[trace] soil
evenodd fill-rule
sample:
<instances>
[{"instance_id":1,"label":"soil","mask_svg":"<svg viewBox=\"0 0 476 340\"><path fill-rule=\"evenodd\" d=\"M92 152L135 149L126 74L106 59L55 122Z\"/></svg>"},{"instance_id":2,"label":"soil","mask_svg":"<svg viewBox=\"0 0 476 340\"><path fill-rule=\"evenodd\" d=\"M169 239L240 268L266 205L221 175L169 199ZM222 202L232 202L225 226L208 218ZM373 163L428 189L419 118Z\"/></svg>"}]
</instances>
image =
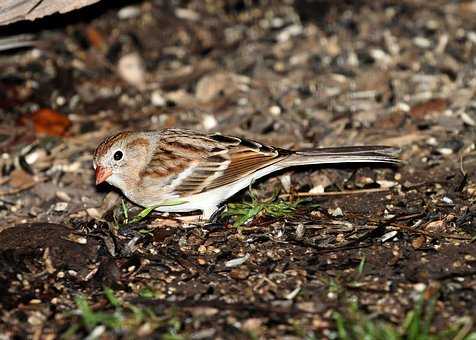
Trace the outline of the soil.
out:
<instances>
[{"instance_id":1,"label":"soil","mask_svg":"<svg viewBox=\"0 0 476 340\"><path fill-rule=\"evenodd\" d=\"M55 15L30 23L18 23L2 28L2 36L28 32L29 45L0 53L0 288L0 332L7 338L102 337L227 338L338 338L337 312L353 321L352 304L371 320L400 327L421 299L434 307L429 332L436 335L469 319L462 335L468 335L476 320L476 148L476 4L472 2L402 0L398 1L189 1L106 1L63 15ZM121 130L159 129L177 127L242 136L290 149L324 146L379 144L400 147L403 164L397 167L344 166L295 168L266 178L230 199L230 203L304 200L291 212L277 217L263 211L238 227L226 212L213 223L196 222L194 214L164 214L153 212L143 219L134 218L141 210L110 185L95 186L91 155L104 137Z\"/></svg>"}]
</instances>

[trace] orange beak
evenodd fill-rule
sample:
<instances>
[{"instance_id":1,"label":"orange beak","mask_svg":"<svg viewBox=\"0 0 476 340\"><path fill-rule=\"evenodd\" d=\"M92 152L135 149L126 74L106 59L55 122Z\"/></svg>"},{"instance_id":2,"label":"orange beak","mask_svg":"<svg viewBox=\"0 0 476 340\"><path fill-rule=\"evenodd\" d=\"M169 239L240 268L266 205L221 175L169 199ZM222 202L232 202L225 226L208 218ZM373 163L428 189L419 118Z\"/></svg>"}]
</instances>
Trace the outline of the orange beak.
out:
<instances>
[{"instance_id":1,"label":"orange beak","mask_svg":"<svg viewBox=\"0 0 476 340\"><path fill-rule=\"evenodd\" d=\"M108 168L97 166L95 172L96 181L96 185L98 185L102 183L108 179L112 174L112 171Z\"/></svg>"}]
</instances>

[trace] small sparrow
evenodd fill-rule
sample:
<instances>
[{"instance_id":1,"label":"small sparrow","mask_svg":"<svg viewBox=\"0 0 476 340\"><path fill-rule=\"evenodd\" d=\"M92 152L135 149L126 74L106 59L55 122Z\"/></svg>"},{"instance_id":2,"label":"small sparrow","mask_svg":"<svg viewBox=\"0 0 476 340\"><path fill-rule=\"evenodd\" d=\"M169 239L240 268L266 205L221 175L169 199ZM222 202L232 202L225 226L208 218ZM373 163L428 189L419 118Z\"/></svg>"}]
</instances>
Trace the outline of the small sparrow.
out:
<instances>
[{"instance_id":1,"label":"small sparrow","mask_svg":"<svg viewBox=\"0 0 476 340\"><path fill-rule=\"evenodd\" d=\"M249 186L253 181L276 171L289 167L318 164L357 163L383 163L398 164L398 149L385 146L355 146L293 151L265 145L252 140L213 133L209 134L181 129L168 129L159 131L133 132L121 132L102 141L95 151L93 163L97 185L106 182L120 189L128 199L144 207L152 207L161 212L185 212L201 210L203 219L209 219L222 203L237 192Z\"/></svg>"}]
</instances>

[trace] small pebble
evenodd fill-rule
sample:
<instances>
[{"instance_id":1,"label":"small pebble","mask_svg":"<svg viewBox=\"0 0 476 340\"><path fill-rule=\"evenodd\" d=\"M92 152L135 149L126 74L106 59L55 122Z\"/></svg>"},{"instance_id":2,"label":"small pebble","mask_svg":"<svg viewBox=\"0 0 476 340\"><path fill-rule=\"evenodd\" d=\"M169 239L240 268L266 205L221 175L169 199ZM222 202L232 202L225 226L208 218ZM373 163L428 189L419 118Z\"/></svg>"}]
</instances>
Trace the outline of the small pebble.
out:
<instances>
[{"instance_id":1,"label":"small pebble","mask_svg":"<svg viewBox=\"0 0 476 340\"><path fill-rule=\"evenodd\" d=\"M450 198L446 196L445 195L442 199L442 203L443 202L447 204L453 204L453 200Z\"/></svg>"},{"instance_id":2,"label":"small pebble","mask_svg":"<svg viewBox=\"0 0 476 340\"><path fill-rule=\"evenodd\" d=\"M71 234L68 235L67 239L73 242L80 244L87 244L87 238L86 238L83 236L71 233Z\"/></svg>"},{"instance_id":3,"label":"small pebble","mask_svg":"<svg viewBox=\"0 0 476 340\"><path fill-rule=\"evenodd\" d=\"M423 292L426 288L426 284L422 283L418 283L414 285L414 289L419 292Z\"/></svg>"},{"instance_id":4,"label":"small pebble","mask_svg":"<svg viewBox=\"0 0 476 340\"><path fill-rule=\"evenodd\" d=\"M140 56L136 53L131 53L125 55L121 57L118 63L118 72L121 77L128 83L142 90L145 86L145 71L143 66L143 62Z\"/></svg>"},{"instance_id":5,"label":"small pebble","mask_svg":"<svg viewBox=\"0 0 476 340\"><path fill-rule=\"evenodd\" d=\"M39 312L34 312L34 314L29 317L28 318L28 323L35 326L39 326L43 324L46 319L46 317Z\"/></svg>"},{"instance_id":6,"label":"small pebble","mask_svg":"<svg viewBox=\"0 0 476 340\"><path fill-rule=\"evenodd\" d=\"M66 192L62 191L57 191L56 193L56 197L61 200L65 202L67 202L71 201L71 198Z\"/></svg>"},{"instance_id":7,"label":"small pebble","mask_svg":"<svg viewBox=\"0 0 476 340\"><path fill-rule=\"evenodd\" d=\"M328 213L332 216L336 217L340 217L344 215L341 208L339 207L338 207L334 209L329 208L328 211Z\"/></svg>"},{"instance_id":8,"label":"small pebble","mask_svg":"<svg viewBox=\"0 0 476 340\"><path fill-rule=\"evenodd\" d=\"M284 192L289 193L291 189L291 178L290 174L285 174L281 176L279 176L279 179L284 190Z\"/></svg>"},{"instance_id":9,"label":"small pebble","mask_svg":"<svg viewBox=\"0 0 476 340\"><path fill-rule=\"evenodd\" d=\"M123 20L126 19L130 19L135 18L139 16L141 12L139 7L137 6L127 6L120 9L117 14L119 19Z\"/></svg>"},{"instance_id":10,"label":"small pebble","mask_svg":"<svg viewBox=\"0 0 476 340\"><path fill-rule=\"evenodd\" d=\"M464 112L463 112L459 115L461 115L461 119L462 119L464 123L470 126L475 126L476 124L476 122L468 113Z\"/></svg>"},{"instance_id":11,"label":"small pebble","mask_svg":"<svg viewBox=\"0 0 476 340\"><path fill-rule=\"evenodd\" d=\"M442 155L449 155L453 154L453 150L450 148L442 148L438 149L438 152Z\"/></svg>"},{"instance_id":12,"label":"small pebble","mask_svg":"<svg viewBox=\"0 0 476 340\"><path fill-rule=\"evenodd\" d=\"M202 124L206 130L210 130L214 128L218 125L218 123L216 119L213 115L208 114L204 114L206 115L203 115Z\"/></svg>"},{"instance_id":13,"label":"small pebble","mask_svg":"<svg viewBox=\"0 0 476 340\"><path fill-rule=\"evenodd\" d=\"M289 294L285 295L285 298L288 300L292 300L298 295L301 290L301 289L302 288L298 287L296 288L291 292Z\"/></svg>"},{"instance_id":14,"label":"small pebble","mask_svg":"<svg viewBox=\"0 0 476 340\"><path fill-rule=\"evenodd\" d=\"M398 183L393 181L383 180L377 180L377 182L381 187L382 188L391 188L397 185Z\"/></svg>"},{"instance_id":15,"label":"small pebble","mask_svg":"<svg viewBox=\"0 0 476 340\"><path fill-rule=\"evenodd\" d=\"M280 107L276 105L272 106L269 109L270 114L272 114L274 116L278 116L280 115L282 111Z\"/></svg>"},{"instance_id":16,"label":"small pebble","mask_svg":"<svg viewBox=\"0 0 476 340\"><path fill-rule=\"evenodd\" d=\"M175 10L175 14L177 18L193 21L198 21L200 18L200 14L190 9L184 8L178 8Z\"/></svg>"},{"instance_id":17,"label":"small pebble","mask_svg":"<svg viewBox=\"0 0 476 340\"><path fill-rule=\"evenodd\" d=\"M165 98L162 95L161 91L157 90L151 93L151 104L157 107L162 107L166 106L167 103Z\"/></svg>"},{"instance_id":18,"label":"small pebble","mask_svg":"<svg viewBox=\"0 0 476 340\"><path fill-rule=\"evenodd\" d=\"M57 202L54 207L54 211L59 212L66 211L68 207L68 203L66 202Z\"/></svg>"},{"instance_id":19,"label":"small pebble","mask_svg":"<svg viewBox=\"0 0 476 340\"><path fill-rule=\"evenodd\" d=\"M282 43L288 41L292 37L298 36L298 35L302 34L303 30L303 26L298 24L296 24L288 26L279 32L276 38L278 42Z\"/></svg>"},{"instance_id":20,"label":"small pebble","mask_svg":"<svg viewBox=\"0 0 476 340\"><path fill-rule=\"evenodd\" d=\"M231 268L229 267L235 267L240 265L246 262L249 258L250 257L249 254L246 254L245 256L233 259L226 262L225 263L225 267Z\"/></svg>"},{"instance_id":21,"label":"small pebble","mask_svg":"<svg viewBox=\"0 0 476 340\"><path fill-rule=\"evenodd\" d=\"M427 48L431 47L432 43L430 40L423 37L415 37L413 40L413 41L415 44L417 46L421 48Z\"/></svg>"},{"instance_id":22,"label":"small pebble","mask_svg":"<svg viewBox=\"0 0 476 340\"><path fill-rule=\"evenodd\" d=\"M96 327L92 330L92 331L88 336L88 337L84 339L88 340L93 339L97 339L101 337L101 336L106 330L106 326L104 325L100 325Z\"/></svg>"},{"instance_id":23,"label":"small pebble","mask_svg":"<svg viewBox=\"0 0 476 340\"><path fill-rule=\"evenodd\" d=\"M392 231L385 233L380 239L382 243L386 242L394 238L398 233L398 231Z\"/></svg>"},{"instance_id":24,"label":"small pebble","mask_svg":"<svg viewBox=\"0 0 476 340\"><path fill-rule=\"evenodd\" d=\"M298 225L296 227L296 238L298 239L302 239L304 235L305 231L305 228L303 223L298 223Z\"/></svg>"}]
</instances>

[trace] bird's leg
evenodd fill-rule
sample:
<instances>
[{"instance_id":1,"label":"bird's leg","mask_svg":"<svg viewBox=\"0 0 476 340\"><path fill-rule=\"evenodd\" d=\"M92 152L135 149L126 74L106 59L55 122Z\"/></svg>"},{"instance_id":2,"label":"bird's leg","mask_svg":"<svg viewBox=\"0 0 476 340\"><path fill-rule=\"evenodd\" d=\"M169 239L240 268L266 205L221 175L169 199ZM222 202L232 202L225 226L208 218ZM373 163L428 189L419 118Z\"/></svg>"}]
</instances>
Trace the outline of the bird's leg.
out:
<instances>
[{"instance_id":1,"label":"bird's leg","mask_svg":"<svg viewBox=\"0 0 476 340\"><path fill-rule=\"evenodd\" d=\"M216 224L217 220L222 212L226 206L224 205L220 207L214 206L203 210L203 212L201 215L197 215L179 216L175 218L186 223L198 224L201 225Z\"/></svg>"},{"instance_id":2,"label":"bird's leg","mask_svg":"<svg viewBox=\"0 0 476 340\"><path fill-rule=\"evenodd\" d=\"M218 219L226 206L224 205L223 205L219 207L215 207L212 209L204 210L203 213L202 218L206 221L203 227L208 229L210 228L214 229L217 228L221 228L224 226L222 223L218 223Z\"/></svg>"},{"instance_id":3,"label":"bird's leg","mask_svg":"<svg viewBox=\"0 0 476 340\"><path fill-rule=\"evenodd\" d=\"M215 209L209 218L209 223L212 224L216 224L219 217L226 207L224 204L219 207L215 208Z\"/></svg>"},{"instance_id":4,"label":"bird's leg","mask_svg":"<svg viewBox=\"0 0 476 340\"><path fill-rule=\"evenodd\" d=\"M188 215L184 216L178 215L179 216L174 216L175 219L184 223L191 224L201 223L202 221L202 215L200 214L195 214L193 215Z\"/></svg>"},{"instance_id":5,"label":"bird's leg","mask_svg":"<svg viewBox=\"0 0 476 340\"><path fill-rule=\"evenodd\" d=\"M202 210L202 213L201 219L205 221L207 221L211 220L212 217L215 217L215 213L219 210L217 206L210 206Z\"/></svg>"}]
</instances>

